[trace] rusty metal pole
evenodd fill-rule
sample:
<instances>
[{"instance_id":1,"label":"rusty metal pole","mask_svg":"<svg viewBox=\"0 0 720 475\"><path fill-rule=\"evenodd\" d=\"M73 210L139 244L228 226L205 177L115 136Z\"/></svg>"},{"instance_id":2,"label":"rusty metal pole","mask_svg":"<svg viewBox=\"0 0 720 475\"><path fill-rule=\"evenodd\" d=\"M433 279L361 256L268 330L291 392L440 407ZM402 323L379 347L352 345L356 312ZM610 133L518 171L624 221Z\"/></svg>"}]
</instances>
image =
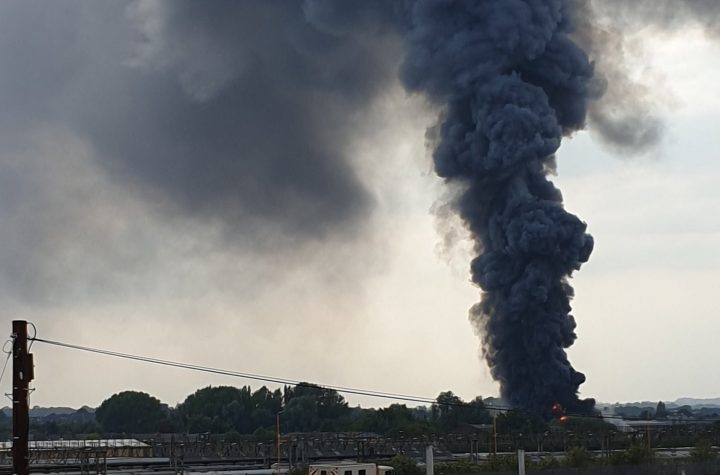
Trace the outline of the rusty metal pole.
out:
<instances>
[{"instance_id":1,"label":"rusty metal pole","mask_svg":"<svg viewBox=\"0 0 720 475\"><path fill-rule=\"evenodd\" d=\"M280 414L281 411L276 414L276 432L277 454L277 458L276 475L280 475L280 465L281 457L280 440L281 442L280 435Z\"/></svg>"},{"instance_id":2,"label":"rusty metal pole","mask_svg":"<svg viewBox=\"0 0 720 475\"><path fill-rule=\"evenodd\" d=\"M494 440L493 453L495 455L497 455L498 448L497 445L497 414L494 414L493 419L493 442Z\"/></svg>"},{"instance_id":3,"label":"rusty metal pole","mask_svg":"<svg viewBox=\"0 0 720 475\"><path fill-rule=\"evenodd\" d=\"M13 463L13 471L15 475L29 475L29 452L28 448L29 428L29 404L28 400L29 390L29 383L33 378L33 366L32 355L28 354L27 341L27 321L17 320L12 322L13 334L13 443L12 447Z\"/></svg>"}]
</instances>

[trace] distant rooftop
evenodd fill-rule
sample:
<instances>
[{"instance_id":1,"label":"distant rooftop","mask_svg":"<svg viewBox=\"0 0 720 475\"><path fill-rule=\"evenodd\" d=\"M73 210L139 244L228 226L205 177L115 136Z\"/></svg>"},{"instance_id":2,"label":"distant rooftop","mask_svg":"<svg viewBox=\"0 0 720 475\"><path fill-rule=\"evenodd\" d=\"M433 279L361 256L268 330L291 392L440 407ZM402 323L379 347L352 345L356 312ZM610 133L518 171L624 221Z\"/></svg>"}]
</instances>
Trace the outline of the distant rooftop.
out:
<instances>
[{"instance_id":1,"label":"distant rooftop","mask_svg":"<svg viewBox=\"0 0 720 475\"><path fill-rule=\"evenodd\" d=\"M93 448L118 448L141 447L148 447L150 446L136 439L102 439L100 440L61 440L39 441L29 441L28 445L30 450L70 448L82 448L86 447ZM6 441L0 443L0 450L8 450L12 448L12 442Z\"/></svg>"}]
</instances>

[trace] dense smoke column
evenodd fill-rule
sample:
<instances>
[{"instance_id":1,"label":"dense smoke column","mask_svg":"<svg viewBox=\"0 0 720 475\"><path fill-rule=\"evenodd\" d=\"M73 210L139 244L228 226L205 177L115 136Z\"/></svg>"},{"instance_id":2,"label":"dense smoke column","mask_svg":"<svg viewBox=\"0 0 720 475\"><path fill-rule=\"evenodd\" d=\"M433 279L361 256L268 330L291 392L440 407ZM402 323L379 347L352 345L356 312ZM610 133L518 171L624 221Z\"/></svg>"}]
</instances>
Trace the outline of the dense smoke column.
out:
<instances>
[{"instance_id":1,"label":"dense smoke column","mask_svg":"<svg viewBox=\"0 0 720 475\"><path fill-rule=\"evenodd\" d=\"M573 291L567 280L589 258L594 243L583 222L563 209L561 192L547 179L563 135L583 127L592 68L584 52L570 40L569 3L562 0L420 0L413 7L407 55L400 74L408 89L424 92L445 108L434 153L435 171L448 181L464 185L454 204L476 242L477 256L471 264L472 280L484 290L481 301L470 310L471 320L483 336L483 353L494 377L501 383L501 395L514 406L547 417L554 402L573 412L592 410L593 400L580 401L576 393L586 377L571 366L565 351L576 338L570 303Z\"/></svg>"}]
</instances>

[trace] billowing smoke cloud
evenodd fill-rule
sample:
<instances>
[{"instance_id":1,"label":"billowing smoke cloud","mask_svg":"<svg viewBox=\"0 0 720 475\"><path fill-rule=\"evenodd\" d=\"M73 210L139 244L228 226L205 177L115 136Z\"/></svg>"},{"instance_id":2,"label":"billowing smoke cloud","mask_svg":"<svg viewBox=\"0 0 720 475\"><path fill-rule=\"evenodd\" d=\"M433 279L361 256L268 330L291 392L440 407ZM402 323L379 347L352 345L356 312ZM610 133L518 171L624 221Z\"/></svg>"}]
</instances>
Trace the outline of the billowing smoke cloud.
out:
<instances>
[{"instance_id":1,"label":"billowing smoke cloud","mask_svg":"<svg viewBox=\"0 0 720 475\"><path fill-rule=\"evenodd\" d=\"M342 225L353 224L366 213L370 199L350 166L347 155L355 120L362 116L364 106L394 77L395 66L381 50L390 46L388 36L377 26L376 35L359 37L350 30L328 31L314 26L308 14L319 16L323 12L310 2L220 1L207 3L194 1L162 2L142 1L130 5L129 14L142 38L120 80L102 88L102 106L80 110L76 119L116 171L166 194L186 212L219 218L234 228L258 220L278 226L274 230L298 236L320 237Z\"/></svg>"},{"instance_id":2,"label":"billowing smoke cloud","mask_svg":"<svg viewBox=\"0 0 720 475\"><path fill-rule=\"evenodd\" d=\"M655 148L662 138L664 126L657 92L628 72L632 56L623 34L634 28L654 27L665 30L696 23L716 34L720 3L708 1L536 0L494 2L421 0L414 4L407 54L401 75L408 89L424 92L445 108L433 154L437 173L449 182L464 185L464 190L452 203L474 238L478 255L472 263L472 280L484 290L482 301L471 310L471 318L483 339L483 351L494 377L500 382L502 395L514 405L545 416L556 401L574 411L590 411L594 401L578 399L578 388L586 378L569 364L565 350L576 340L570 302L574 292L567 279L589 258L594 243L583 222L563 209L561 194L546 177L554 171L554 155L563 136L585 127L586 115L593 133L620 153L641 153Z\"/></svg>"},{"instance_id":3,"label":"billowing smoke cloud","mask_svg":"<svg viewBox=\"0 0 720 475\"><path fill-rule=\"evenodd\" d=\"M572 36L588 55L595 66L594 97L589 106L589 129L614 151L628 155L650 152L662 142L665 128L663 99L672 91L664 91L644 60L642 43L630 41L627 37L642 30L653 30L656 35L694 26L702 28L710 35L717 36L720 32L720 3L713 0L641 0L635 1L613 0L572 0L575 29ZM640 66L640 72L632 71Z\"/></svg>"},{"instance_id":4,"label":"billowing smoke cloud","mask_svg":"<svg viewBox=\"0 0 720 475\"><path fill-rule=\"evenodd\" d=\"M454 204L476 241L477 256L472 263L472 280L484 290L482 301L471 310L471 319L483 336L484 354L494 377L500 382L502 395L513 405L544 416L555 402L573 410L587 410L594 402L578 400L578 387L586 378L569 364L565 349L573 343L575 323L570 313L570 300L573 294L567 278L589 258L594 243L583 222L563 209L561 194L546 177L554 168L554 156L563 135L583 127L593 71L585 53L569 39L570 25L566 1L557 0L509 1L428 1L418 1L413 10L413 27L401 76L411 90L423 91L439 103L447 104L433 156L437 173L450 182L460 182L465 188Z\"/></svg>"},{"instance_id":5,"label":"billowing smoke cloud","mask_svg":"<svg viewBox=\"0 0 720 475\"><path fill-rule=\"evenodd\" d=\"M372 19L372 36L364 29L361 36L321 2L236 1L199 2L195 1L159 2L143 0L89 8L81 1L49 6L43 2L3 2L5 33L3 98L5 102L3 121L17 120L18 113L36 121L59 120L90 141L101 164L119 180L126 180L154 198L174 203L180 212L220 219L235 229L248 230L259 222L279 224L279 230L298 235L320 236L343 225L353 224L366 213L370 199L349 164L347 149L367 104L395 78L399 51L390 27ZM334 29L324 27L332 18L341 26Z\"/></svg>"},{"instance_id":6,"label":"billowing smoke cloud","mask_svg":"<svg viewBox=\"0 0 720 475\"><path fill-rule=\"evenodd\" d=\"M623 32L642 24L671 29L694 22L717 35L720 6L716 1L530 0L369 0L364 2L255 0L143 0L112 2L10 0L0 3L0 113L2 220L1 285L36 303L39 294L70 281L97 282L96 276L108 276L108 286L118 289L116 279L131 280L141 266L153 266L159 240L152 222L162 216L165 232L205 226L220 229L229 246L259 246L262 252L278 253L311 242L327 243L361 235L374 200L358 178L349 150L372 102L400 78L408 90L424 93L443 109L433 155L437 174L463 190L452 204L474 237L477 255L472 264L472 280L484 290L482 301L471 310L471 318L483 337L485 356L505 398L515 405L543 415L557 401L572 410L587 410L593 401L579 401L577 394L584 377L569 364L565 351L575 339L569 278L589 257L594 244L583 222L563 209L561 194L548 179L562 137L585 126L585 120L607 142L623 151L649 150L661 139L663 125L653 96L644 84L628 80Z\"/></svg>"},{"instance_id":7,"label":"billowing smoke cloud","mask_svg":"<svg viewBox=\"0 0 720 475\"><path fill-rule=\"evenodd\" d=\"M363 238L374 199L357 176L349 151L375 97L396 81L401 48L392 10L378 2L376 8L338 8L337 2L245 0L193 1L55 2L7 1L0 4L0 91L4 182L2 274L21 283L21 294L32 300L77 278L97 283L96 273L114 274L124 268L129 274L153 260L144 235L123 227L121 244L101 204L109 194L83 186L83 199L67 184L83 180L87 167L98 168L114 185L152 208L156 217L182 231L188 222L219 230L225 245L274 255L283 250L300 254L305 243L331 243ZM82 149L87 163L62 164L64 155L76 153L75 144ZM65 174L38 173L44 160L69 171ZM58 136L52 156L37 157L38 150L53 150L39 141ZM88 260L95 260L93 275L84 275ZM116 242L110 254L97 243ZM84 167L82 173L72 174L69 167ZM34 154L33 164L22 158ZM79 232L92 227L92 235Z\"/></svg>"}]
</instances>

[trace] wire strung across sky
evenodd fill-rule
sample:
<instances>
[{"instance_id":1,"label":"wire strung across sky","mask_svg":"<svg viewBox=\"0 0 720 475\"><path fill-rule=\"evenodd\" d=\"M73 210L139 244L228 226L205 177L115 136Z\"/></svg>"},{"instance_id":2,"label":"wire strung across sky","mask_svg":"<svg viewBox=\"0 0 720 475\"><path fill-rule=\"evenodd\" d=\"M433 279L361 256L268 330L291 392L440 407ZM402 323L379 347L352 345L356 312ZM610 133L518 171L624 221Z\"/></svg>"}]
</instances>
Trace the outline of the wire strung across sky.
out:
<instances>
[{"instance_id":1,"label":"wire strung across sky","mask_svg":"<svg viewBox=\"0 0 720 475\"><path fill-rule=\"evenodd\" d=\"M7 354L2 370L0 374L0 383L1 383L5 373L9 360L12 355L12 351L5 351L3 347L3 350L1 350Z\"/></svg>"},{"instance_id":2,"label":"wire strung across sky","mask_svg":"<svg viewBox=\"0 0 720 475\"><path fill-rule=\"evenodd\" d=\"M362 389L335 385L317 384L286 378L230 370L186 363L132 354L45 339L34 336L27 340L60 347L142 362L239 378L278 384L328 389L342 393L381 398L393 400L450 406L467 407L467 403L440 402L435 398ZM617 415L607 415L589 416L585 414L579 414L565 413L564 415L575 418L632 420L644 420L639 418L630 418ZM486 409L501 412L517 410L511 407L483 403ZM698 422L716 421L716 419L697 419Z\"/></svg>"},{"instance_id":3,"label":"wire strung across sky","mask_svg":"<svg viewBox=\"0 0 720 475\"><path fill-rule=\"evenodd\" d=\"M420 403L431 404L438 402L434 398L369 390L334 385L316 384L285 378L242 372L167 360L119 352L67 343L35 337L29 340L56 346L126 359L155 364L204 372L258 381L280 384L287 384L305 387L320 387L334 390L338 392L366 396ZM504 410L509 410L509 407L495 407L491 409Z\"/></svg>"}]
</instances>

